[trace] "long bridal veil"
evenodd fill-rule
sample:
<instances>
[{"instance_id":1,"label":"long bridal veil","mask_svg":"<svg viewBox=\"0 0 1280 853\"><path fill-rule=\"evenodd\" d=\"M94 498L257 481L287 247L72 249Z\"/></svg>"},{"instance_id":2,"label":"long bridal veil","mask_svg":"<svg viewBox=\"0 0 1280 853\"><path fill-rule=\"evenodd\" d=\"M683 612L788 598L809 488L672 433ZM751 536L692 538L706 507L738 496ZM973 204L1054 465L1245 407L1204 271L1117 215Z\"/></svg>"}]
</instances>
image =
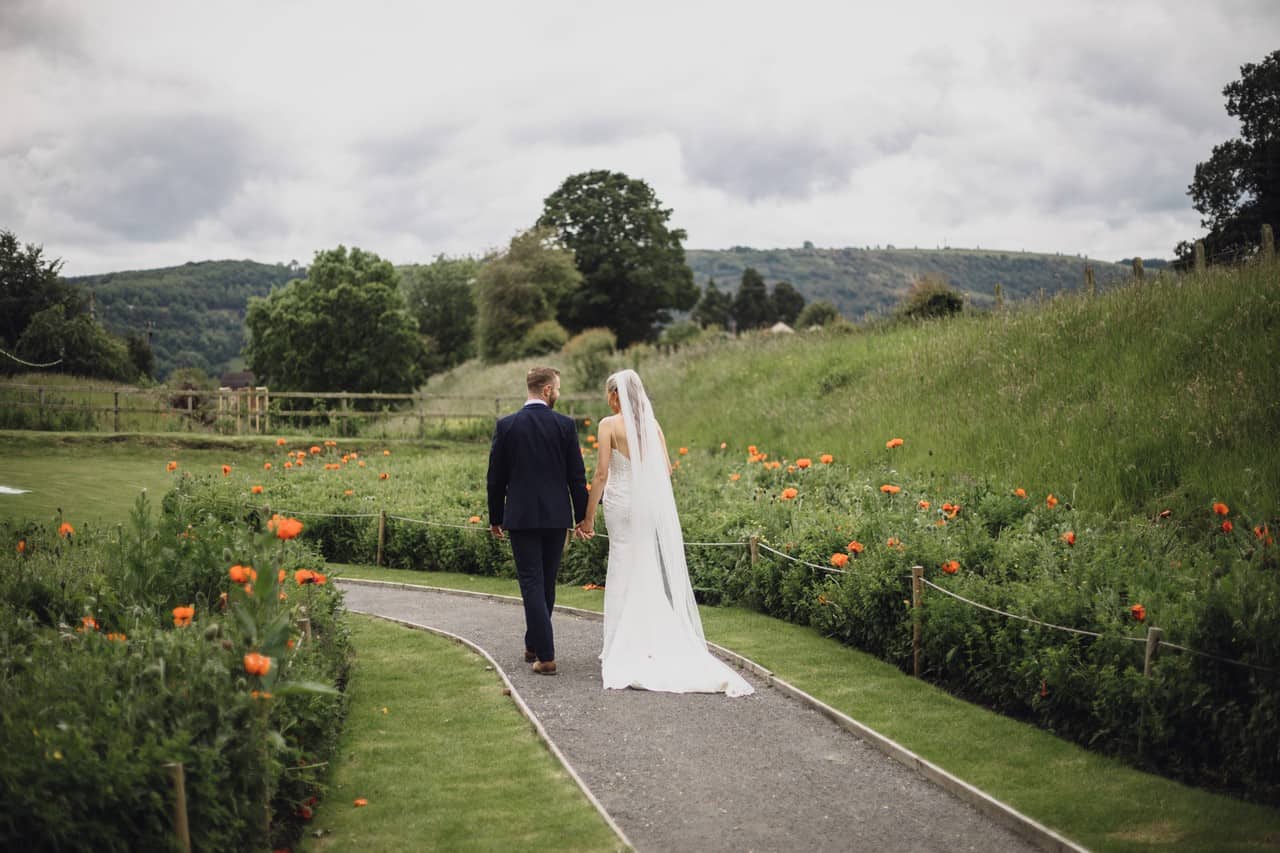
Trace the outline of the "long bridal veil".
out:
<instances>
[{"instance_id":1,"label":"long bridal veil","mask_svg":"<svg viewBox=\"0 0 1280 853\"><path fill-rule=\"evenodd\" d=\"M688 572L683 536L671 483L669 462L649 399L639 376L634 370L627 369L614 374L630 455L632 482L631 511L632 541L641 549L653 543L665 595L673 610L679 630L705 647L705 639Z\"/></svg>"}]
</instances>

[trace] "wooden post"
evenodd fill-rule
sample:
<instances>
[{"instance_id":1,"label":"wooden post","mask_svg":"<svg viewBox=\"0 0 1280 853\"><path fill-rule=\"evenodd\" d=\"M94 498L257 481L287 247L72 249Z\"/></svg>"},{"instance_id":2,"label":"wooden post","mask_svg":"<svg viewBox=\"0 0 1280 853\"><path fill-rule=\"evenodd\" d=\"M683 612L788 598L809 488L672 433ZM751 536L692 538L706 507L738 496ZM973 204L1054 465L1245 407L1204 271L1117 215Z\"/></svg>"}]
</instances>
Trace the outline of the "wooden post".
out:
<instances>
[{"instance_id":1,"label":"wooden post","mask_svg":"<svg viewBox=\"0 0 1280 853\"><path fill-rule=\"evenodd\" d=\"M164 766L169 769L174 793L173 818L175 834L180 848L185 853L191 853L191 844L185 790L185 776L183 763L171 763Z\"/></svg>"},{"instance_id":2,"label":"wooden post","mask_svg":"<svg viewBox=\"0 0 1280 853\"><path fill-rule=\"evenodd\" d=\"M1004 304L1004 297L1002 284L997 282L994 286L993 292L994 302L994 306L997 311L1002 309Z\"/></svg>"},{"instance_id":3,"label":"wooden post","mask_svg":"<svg viewBox=\"0 0 1280 853\"><path fill-rule=\"evenodd\" d=\"M120 415L120 395L118 390L112 393L114 398L113 407L113 431L117 433L120 431L119 419Z\"/></svg>"},{"instance_id":4,"label":"wooden post","mask_svg":"<svg viewBox=\"0 0 1280 853\"><path fill-rule=\"evenodd\" d=\"M264 427L264 431L269 434L271 429L270 424L270 408L269 386L263 386Z\"/></svg>"},{"instance_id":5,"label":"wooden post","mask_svg":"<svg viewBox=\"0 0 1280 853\"><path fill-rule=\"evenodd\" d=\"M1198 273L1203 273L1206 268L1206 252L1203 240L1196 240L1194 246L1194 270Z\"/></svg>"},{"instance_id":6,"label":"wooden post","mask_svg":"<svg viewBox=\"0 0 1280 853\"><path fill-rule=\"evenodd\" d=\"M187 428L191 431L194 419L193 410L193 399L194 395L192 391L187 391L186 397Z\"/></svg>"},{"instance_id":7,"label":"wooden post","mask_svg":"<svg viewBox=\"0 0 1280 853\"><path fill-rule=\"evenodd\" d=\"M419 432L419 437L425 437L425 398L419 394L415 400L415 406L418 420Z\"/></svg>"},{"instance_id":8,"label":"wooden post","mask_svg":"<svg viewBox=\"0 0 1280 853\"><path fill-rule=\"evenodd\" d=\"M1261 227L1261 253L1264 260L1268 262L1274 260L1275 254L1275 247L1274 232L1271 224L1263 224Z\"/></svg>"},{"instance_id":9,"label":"wooden post","mask_svg":"<svg viewBox=\"0 0 1280 853\"><path fill-rule=\"evenodd\" d=\"M1086 293L1090 296L1096 296L1096 284L1095 273L1092 265L1086 265L1084 272L1085 286Z\"/></svg>"},{"instance_id":10,"label":"wooden post","mask_svg":"<svg viewBox=\"0 0 1280 853\"><path fill-rule=\"evenodd\" d=\"M1138 280L1142 280L1144 277L1143 258L1139 257L1134 257L1132 262L1133 268L1133 277Z\"/></svg>"},{"instance_id":11,"label":"wooden post","mask_svg":"<svg viewBox=\"0 0 1280 853\"><path fill-rule=\"evenodd\" d=\"M383 565L386 527L386 510L380 510L379 517L377 540L376 565L380 567Z\"/></svg>"},{"instance_id":12,"label":"wooden post","mask_svg":"<svg viewBox=\"0 0 1280 853\"><path fill-rule=\"evenodd\" d=\"M340 434L347 435L345 431L347 429L346 425L349 420L349 399L344 392L341 398L341 407L343 415L340 425Z\"/></svg>"},{"instance_id":13,"label":"wooden post","mask_svg":"<svg viewBox=\"0 0 1280 853\"><path fill-rule=\"evenodd\" d=\"M923 592L923 567L918 565L912 567L912 596L913 618L913 675L918 678L920 674L920 658L922 635L921 615L920 611Z\"/></svg>"},{"instance_id":14,"label":"wooden post","mask_svg":"<svg viewBox=\"0 0 1280 853\"><path fill-rule=\"evenodd\" d=\"M1159 643L1163 633L1161 628L1151 626L1148 630L1145 652L1144 667L1144 677L1151 678L1153 663L1158 653Z\"/></svg>"},{"instance_id":15,"label":"wooden post","mask_svg":"<svg viewBox=\"0 0 1280 853\"><path fill-rule=\"evenodd\" d=\"M43 386L38 389L40 423L43 424L45 419L45 414L44 410L45 406L45 390Z\"/></svg>"},{"instance_id":16,"label":"wooden post","mask_svg":"<svg viewBox=\"0 0 1280 853\"><path fill-rule=\"evenodd\" d=\"M757 536L751 536L749 539L750 560L753 567L758 563L758 544L759 540Z\"/></svg>"}]
</instances>

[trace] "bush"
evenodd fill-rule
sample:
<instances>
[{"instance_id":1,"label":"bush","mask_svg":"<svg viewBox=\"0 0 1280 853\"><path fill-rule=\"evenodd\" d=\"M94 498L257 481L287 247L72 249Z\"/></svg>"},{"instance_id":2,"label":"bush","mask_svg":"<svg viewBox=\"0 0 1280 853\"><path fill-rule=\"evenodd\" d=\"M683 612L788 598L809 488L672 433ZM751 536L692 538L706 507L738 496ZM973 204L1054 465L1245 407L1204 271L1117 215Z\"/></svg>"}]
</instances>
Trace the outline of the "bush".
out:
<instances>
[{"instance_id":1,"label":"bush","mask_svg":"<svg viewBox=\"0 0 1280 853\"><path fill-rule=\"evenodd\" d=\"M271 567L319 567L316 551L297 541L283 543L243 522L227 524L190 512L153 519L142 500L122 536L59 535L41 526L0 526L5 542L23 541L22 552L6 547L0 560L0 702L0 790L0 848L79 850L173 849L168 763L184 764L191 835L201 849L247 849L294 844L322 786L316 767L333 753L345 709L341 695L325 685L344 685L349 657L346 629L338 619L342 595L331 585L299 587L289 575L282 584ZM252 596L227 577L231 561L262 566ZM261 675L247 673L243 657L252 650L272 658L271 669ZM176 626L175 606L193 606L191 624ZM304 641L295 621L305 608L312 639Z\"/></svg>"},{"instance_id":2,"label":"bush","mask_svg":"<svg viewBox=\"0 0 1280 853\"><path fill-rule=\"evenodd\" d=\"M796 320L795 326L796 330L804 330L816 326L825 326L841 316L837 308L830 302L823 300L817 300L806 305L802 310Z\"/></svg>"},{"instance_id":3,"label":"bush","mask_svg":"<svg viewBox=\"0 0 1280 853\"><path fill-rule=\"evenodd\" d=\"M568 358L577 389L581 391L591 391L602 390L605 381L614 370L614 363L612 357L616 349L616 337L612 331L606 328L590 328L576 335L564 346L563 353Z\"/></svg>"},{"instance_id":4,"label":"bush","mask_svg":"<svg viewBox=\"0 0 1280 853\"><path fill-rule=\"evenodd\" d=\"M964 298L962 294L950 286L945 277L938 274L928 274L915 279L898 306L897 313L901 316L913 319L927 319L945 317L960 313L964 306Z\"/></svg>"},{"instance_id":5,"label":"bush","mask_svg":"<svg viewBox=\"0 0 1280 853\"><path fill-rule=\"evenodd\" d=\"M556 320L545 320L534 325L525 335L521 349L521 356L539 356L560 351L568 340L568 333Z\"/></svg>"},{"instance_id":6,"label":"bush","mask_svg":"<svg viewBox=\"0 0 1280 853\"><path fill-rule=\"evenodd\" d=\"M702 330L697 324L690 321L680 321L667 326L661 333L659 342L663 344L676 347L696 341L702 336Z\"/></svg>"}]
</instances>

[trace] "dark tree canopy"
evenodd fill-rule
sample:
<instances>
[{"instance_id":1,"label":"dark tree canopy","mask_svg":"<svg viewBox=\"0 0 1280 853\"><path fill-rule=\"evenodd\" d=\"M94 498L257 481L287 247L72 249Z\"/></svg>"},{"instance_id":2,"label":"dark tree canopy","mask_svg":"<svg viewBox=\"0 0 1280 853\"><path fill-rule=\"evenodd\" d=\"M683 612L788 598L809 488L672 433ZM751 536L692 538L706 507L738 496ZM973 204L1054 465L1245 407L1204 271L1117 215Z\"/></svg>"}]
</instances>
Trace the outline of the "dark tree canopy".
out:
<instances>
[{"instance_id":1,"label":"dark tree canopy","mask_svg":"<svg viewBox=\"0 0 1280 853\"><path fill-rule=\"evenodd\" d=\"M396 268L375 254L343 246L317 253L306 278L292 281L263 298L251 298L246 318L250 338L244 351L258 381L285 390L319 391L406 392L414 390L422 377L423 340L400 292Z\"/></svg>"},{"instance_id":2,"label":"dark tree canopy","mask_svg":"<svg viewBox=\"0 0 1280 853\"><path fill-rule=\"evenodd\" d=\"M1241 120L1241 136L1215 146L1209 159L1196 165L1194 179L1188 189L1195 209L1202 215L1201 225L1209 231L1203 239L1210 259L1237 258L1248 254L1260 241L1261 225L1268 224L1280 229L1280 49L1259 62L1241 66L1241 78L1223 88L1228 114ZM1184 240L1175 249L1182 263L1186 264L1192 253L1192 246Z\"/></svg>"},{"instance_id":3,"label":"dark tree canopy","mask_svg":"<svg viewBox=\"0 0 1280 853\"><path fill-rule=\"evenodd\" d=\"M556 233L550 229L535 228L515 236L506 251L484 263L478 273L475 285L477 312L476 336L480 355L486 362L495 363L520 358L547 345L550 327L545 326L530 339L530 332L540 324L554 319L556 305L581 285L582 277L575 265L572 253L559 242Z\"/></svg>"},{"instance_id":4,"label":"dark tree canopy","mask_svg":"<svg viewBox=\"0 0 1280 853\"><path fill-rule=\"evenodd\" d=\"M794 325L799 315L805 306L805 299L790 282L780 281L774 287L772 298L774 313L777 319L789 325Z\"/></svg>"},{"instance_id":5,"label":"dark tree canopy","mask_svg":"<svg viewBox=\"0 0 1280 853\"><path fill-rule=\"evenodd\" d=\"M714 325L727 329L732 315L733 298L731 294L719 290L716 286L714 279L710 279L700 299L692 311L691 318L703 328Z\"/></svg>"},{"instance_id":6,"label":"dark tree canopy","mask_svg":"<svg viewBox=\"0 0 1280 853\"><path fill-rule=\"evenodd\" d=\"M685 258L682 243L687 233L667 226L671 211L663 207L651 188L642 180L630 178L623 173L600 170L570 176L545 202L539 226L553 228L575 256L576 267L583 275L583 286L566 295L557 308L561 323L573 332L592 327L608 327L617 334L619 347L655 339L659 325L670 321L670 310L690 310L700 296Z\"/></svg>"},{"instance_id":7,"label":"dark tree canopy","mask_svg":"<svg viewBox=\"0 0 1280 853\"><path fill-rule=\"evenodd\" d=\"M416 265L403 270L403 287L410 310L416 318L421 332L431 340L427 369L429 373L441 372L475 356L474 332L476 309L473 286L482 262L474 258L450 258L440 255L430 264Z\"/></svg>"},{"instance_id":8,"label":"dark tree canopy","mask_svg":"<svg viewBox=\"0 0 1280 853\"><path fill-rule=\"evenodd\" d=\"M83 310L84 300L80 292L63 281L59 274L62 264L60 259L44 259L42 247L31 244L22 247L14 233L0 230L0 345L11 351L26 328L36 314L56 304L61 304L76 314Z\"/></svg>"},{"instance_id":9,"label":"dark tree canopy","mask_svg":"<svg viewBox=\"0 0 1280 853\"><path fill-rule=\"evenodd\" d=\"M732 313L738 331L745 331L770 325L775 322L774 307L763 278L756 269L749 267L743 272L739 289L733 300Z\"/></svg>"}]
</instances>

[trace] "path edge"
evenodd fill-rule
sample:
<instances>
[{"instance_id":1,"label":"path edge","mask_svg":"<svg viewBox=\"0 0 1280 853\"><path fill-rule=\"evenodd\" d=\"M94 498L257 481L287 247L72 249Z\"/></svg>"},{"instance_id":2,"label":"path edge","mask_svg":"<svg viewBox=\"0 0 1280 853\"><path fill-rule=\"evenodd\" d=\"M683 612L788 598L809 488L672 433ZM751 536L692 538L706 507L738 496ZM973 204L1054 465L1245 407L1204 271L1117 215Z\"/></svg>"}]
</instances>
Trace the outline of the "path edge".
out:
<instances>
[{"instance_id":1,"label":"path edge","mask_svg":"<svg viewBox=\"0 0 1280 853\"><path fill-rule=\"evenodd\" d=\"M709 641L707 646L721 658L764 679L769 685L830 719L840 727L934 783L1039 848L1056 853L1088 853L1086 849L1000 800L986 793L902 745L791 684L751 659ZM393 581L339 577L338 581L345 584L427 591L521 605L523 600L514 596ZM552 742L531 711L525 710L538 732L612 826L616 825ZM555 610L595 621L603 621L603 613L557 604ZM492 658L481 649L463 638L425 626L412 625L446 635L476 649L492 662ZM618 835L626 841L626 836L617 828ZM505 673L498 669L511 688ZM518 696L512 686L512 697ZM522 698L517 703L525 708Z\"/></svg>"},{"instance_id":2,"label":"path edge","mask_svg":"<svg viewBox=\"0 0 1280 853\"><path fill-rule=\"evenodd\" d=\"M448 639L465 647L479 655L489 663L498 674L518 709L531 724L537 736L558 761L627 850L636 849L626 834L591 790L549 735L539 719L522 697L505 671L485 649L464 637L436 627L374 613L346 608L347 612L362 615L430 633ZM413 585L402 585L409 588L424 589ZM344 579L343 583L350 583L357 579ZM370 585L384 582L368 581Z\"/></svg>"}]
</instances>

